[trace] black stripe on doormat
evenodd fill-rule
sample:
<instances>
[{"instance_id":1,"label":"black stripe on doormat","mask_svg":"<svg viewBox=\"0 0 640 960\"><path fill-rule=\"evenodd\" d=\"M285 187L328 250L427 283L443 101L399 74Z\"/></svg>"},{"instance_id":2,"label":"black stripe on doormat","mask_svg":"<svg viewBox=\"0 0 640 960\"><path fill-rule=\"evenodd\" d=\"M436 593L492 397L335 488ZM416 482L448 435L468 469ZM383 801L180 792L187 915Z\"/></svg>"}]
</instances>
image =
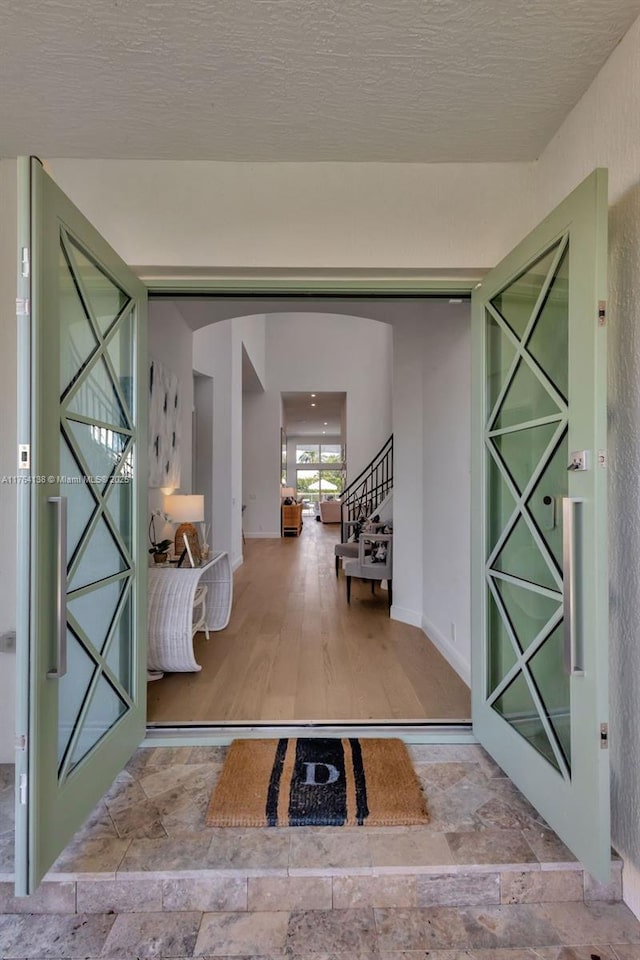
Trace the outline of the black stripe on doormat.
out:
<instances>
[{"instance_id":1,"label":"black stripe on doormat","mask_svg":"<svg viewBox=\"0 0 640 960\"><path fill-rule=\"evenodd\" d=\"M296 746L296 754L289 795L289 826L320 825L343 826L347 818L347 804L344 748L341 739L298 739Z\"/></svg>"},{"instance_id":2,"label":"black stripe on doormat","mask_svg":"<svg viewBox=\"0 0 640 960\"><path fill-rule=\"evenodd\" d=\"M266 816L267 826L274 827L278 825L278 803L281 779L288 745L288 738L281 738L278 742L276 750L267 793L266 808L265 812Z\"/></svg>"},{"instance_id":3,"label":"black stripe on doormat","mask_svg":"<svg viewBox=\"0 0 640 960\"><path fill-rule=\"evenodd\" d=\"M362 826L365 820L369 815L367 800L366 780L361 747L359 740L355 738L350 738L350 742L352 754L354 776L356 795L356 821L358 825Z\"/></svg>"}]
</instances>

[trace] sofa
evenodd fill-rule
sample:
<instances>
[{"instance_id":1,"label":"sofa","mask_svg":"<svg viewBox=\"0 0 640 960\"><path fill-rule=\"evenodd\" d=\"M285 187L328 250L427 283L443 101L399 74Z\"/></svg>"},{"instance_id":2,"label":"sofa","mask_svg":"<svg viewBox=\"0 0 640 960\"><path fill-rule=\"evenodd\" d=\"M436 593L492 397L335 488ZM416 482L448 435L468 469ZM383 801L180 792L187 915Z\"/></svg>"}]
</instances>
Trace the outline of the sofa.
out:
<instances>
[{"instance_id":1,"label":"sofa","mask_svg":"<svg viewBox=\"0 0 640 960\"><path fill-rule=\"evenodd\" d=\"M324 523L341 523L341 501L337 499L333 500L321 500L319 504L320 520Z\"/></svg>"}]
</instances>

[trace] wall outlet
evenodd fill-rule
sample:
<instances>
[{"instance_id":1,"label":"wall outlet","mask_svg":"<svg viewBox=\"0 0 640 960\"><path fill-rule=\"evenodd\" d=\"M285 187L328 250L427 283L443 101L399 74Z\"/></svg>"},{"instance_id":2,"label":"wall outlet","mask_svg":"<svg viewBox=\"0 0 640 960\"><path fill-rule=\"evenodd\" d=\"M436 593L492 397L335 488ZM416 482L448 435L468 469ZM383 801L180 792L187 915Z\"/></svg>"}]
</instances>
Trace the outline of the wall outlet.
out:
<instances>
[{"instance_id":1,"label":"wall outlet","mask_svg":"<svg viewBox=\"0 0 640 960\"><path fill-rule=\"evenodd\" d=\"M450 624L450 636L452 643L456 644L456 625L453 621Z\"/></svg>"},{"instance_id":2,"label":"wall outlet","mask_svg":"<svg viewBox=\"0 0 640 960\"><path fill-rule=\"evenodd\" d=\"M9 630L0 634L0 652L15 652L16 648L16 630Z\"/></svg>"}]
</instances>

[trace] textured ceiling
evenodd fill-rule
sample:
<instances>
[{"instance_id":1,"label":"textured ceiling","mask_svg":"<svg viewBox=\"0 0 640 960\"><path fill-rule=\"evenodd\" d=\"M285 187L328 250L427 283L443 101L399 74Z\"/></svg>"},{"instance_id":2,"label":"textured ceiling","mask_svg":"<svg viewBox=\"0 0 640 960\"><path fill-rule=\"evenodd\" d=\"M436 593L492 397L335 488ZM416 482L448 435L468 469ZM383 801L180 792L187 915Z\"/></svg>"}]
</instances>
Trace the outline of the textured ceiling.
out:
<instances>
[{"instance_id":1,"label":"textured ceiling","mask_svg":"<svg viewBox=\"0 0 640 960\"><path fill-rule=\"evenodd\" d=\"M62 157L322 161L506 161L536 158L640 11L640 0L225 0L2 0L0 7L0 156L35 153L43 157Z\"/></svg>"}]
</instances>

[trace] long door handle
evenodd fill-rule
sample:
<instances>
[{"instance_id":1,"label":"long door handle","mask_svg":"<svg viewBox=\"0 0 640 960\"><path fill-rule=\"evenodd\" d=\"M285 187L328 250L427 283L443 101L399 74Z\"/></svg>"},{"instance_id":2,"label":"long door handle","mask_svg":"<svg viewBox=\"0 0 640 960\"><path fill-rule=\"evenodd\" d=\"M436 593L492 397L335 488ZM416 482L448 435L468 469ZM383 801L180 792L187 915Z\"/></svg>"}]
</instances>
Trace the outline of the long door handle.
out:
<instances>
[{"instance_id":1,"label":"long door handle","mask_svg":"<svg viewBox=\"0 0 640 960\"><path fill-rule=\"evenodd\" d=\"M48 678L61 679L67 672L67 611L66 607L67 589L67 497L48 497L48 502L56 506L56 667L47 673Z\"/></svg>"},{"instance_id":2,"label":"long door handle","mask_svg":"<svg viewBox=\"0 0 640 960\"><path fill-rule=\"evenodd\" d=\"M584 670L581 653L578 649L577 624L576 620L577 608L576 604L575 551L576 530L575 519L575 504L582 502L582 498L562 497L563 560L563 608L564 630L564 664L566 673L571 676L583 674Z\"/></svg>"}]
</instances>

